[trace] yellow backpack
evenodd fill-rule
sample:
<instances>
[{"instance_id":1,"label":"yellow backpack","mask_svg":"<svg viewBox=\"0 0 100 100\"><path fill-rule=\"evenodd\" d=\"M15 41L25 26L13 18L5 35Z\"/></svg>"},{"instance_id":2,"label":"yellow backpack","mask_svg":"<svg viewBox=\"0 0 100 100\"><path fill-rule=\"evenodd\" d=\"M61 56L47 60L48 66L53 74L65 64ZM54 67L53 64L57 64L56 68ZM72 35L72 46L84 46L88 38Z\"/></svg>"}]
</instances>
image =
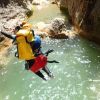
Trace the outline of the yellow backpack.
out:
<instances>
[{"instance_id":1,"label":"yellow backpack","mask_svg":"<svg viewBox=\"0 0 100 100\"><path fill-rule=\"evenodd\" d=\"M24 60L29 60L34 59L34 55L32 51L32 49L29 42L33 41L34 39L34 35L33 37L32 31L26 29L22 29L20 30L16 33L16 36L17 45L18 53L18 58Z\"/></svg>"}]
</instances>

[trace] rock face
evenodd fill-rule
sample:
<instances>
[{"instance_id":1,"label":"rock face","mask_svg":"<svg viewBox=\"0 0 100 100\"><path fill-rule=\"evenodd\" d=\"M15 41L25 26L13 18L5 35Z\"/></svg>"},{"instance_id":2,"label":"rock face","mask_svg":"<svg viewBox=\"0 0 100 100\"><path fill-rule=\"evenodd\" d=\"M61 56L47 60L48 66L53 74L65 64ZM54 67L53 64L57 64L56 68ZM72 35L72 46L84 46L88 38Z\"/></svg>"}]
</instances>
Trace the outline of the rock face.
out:
<instances>
[{"instance_id":1,"label":"rock face","mask_svg":"<svg viewBox=\"0 0 100 100\"><path fill-rule=\"evenodd\" d=\"M5 8L0 7L0 30L10 32L8 33L12 33L13 29L17 26L15 25L18 25L19 21L20 23L22 18L23 20L25 16L24 12L25 14L25 10L21 7L16 5L16 4L12 5L14 6L10 5ZM0 43L3 39L1 33L0 35Z\"/></svg>"},{"instance_id":2,"label":"rock face","mask_svg":"<svg viewBox=\"0 0 100 100\"><path fill-rule=\"evenodd\" d=\"M24 4L29 1L32 2L34 0L0 0L0 6L5 7L12 2L15 2L19 5L27 6Z\"/></svg>"},{"instance_id":3,"label":"rock face","mask_svg":"<svg viewBox=\"0 0 100 100\"><path fill-rule=\"evenodd\" d=\"M14 33L13 30L21 21L22 20L25 18L25 12L26 10L22 8L24 7L19 6L15 3L8 4L7 7L6 5L4 2L6 0L1 1L3 0L1 0L0 3L0 5L1 3L3 7L0 7L0 30L1 30L8 33L12 33L13 34ZM8 43L11 41L5 37L0 33L0 55L2 55L2 51L1 53L2 50L5 51L1 48L6 48L7 47L8 48L10 44L11 47L11 43ZM9 1L5 2L7 3ZM6 7L4 7L5 5ZM2 4L1 2L2 1Z\"/></svg>"},{"instance_id":4,"label":"rock face","mask_svg":"<svg viewBox=\"0 0 100 100\"><path fill-rule=\"evenodd\" d=\"M80 34L88 38L89 39L100 43L100 0L56 0L60 6L61 7L65 7L69 14L69 19L70 21L75 27L76 28L79 30Z\"/></svg>"}]
</instances>

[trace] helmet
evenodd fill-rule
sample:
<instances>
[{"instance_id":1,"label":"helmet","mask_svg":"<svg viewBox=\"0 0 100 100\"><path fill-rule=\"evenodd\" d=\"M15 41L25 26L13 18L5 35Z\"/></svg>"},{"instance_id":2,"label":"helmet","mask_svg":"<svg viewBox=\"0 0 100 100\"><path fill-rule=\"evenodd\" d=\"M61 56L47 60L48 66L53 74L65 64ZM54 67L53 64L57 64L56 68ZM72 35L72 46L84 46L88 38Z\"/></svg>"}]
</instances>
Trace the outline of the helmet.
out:
<instances>
[{"instance_id":1,"label":"helmet","mask_svg":"<svg viewBox=\"0 0 100 100\"><path fill-rule=\"evenodd\" d=\"M34 48L37 49L41 47L41 39L37 34L35 37L34 44Z\"/></svg>"},{"instance_id":2,"label":"helmet","mask_svg":"<svg viewBox=\"0 0 100 100\"><path fill-rule=\"evenodd\" d=\"M23 26L21 27L25 29L32 28L32 25L27 23L23 25Z\"/></svg>"},{"instance_id":3,"label":"helmet","mask_svg":"<svg viewBox=\"0 0 100 100\"><path fill-rule=\"evenodd\" d=\"M22 27L24 25L28 22L25 21L24 20L21 24Z\"/></svg>"}]
</instances>

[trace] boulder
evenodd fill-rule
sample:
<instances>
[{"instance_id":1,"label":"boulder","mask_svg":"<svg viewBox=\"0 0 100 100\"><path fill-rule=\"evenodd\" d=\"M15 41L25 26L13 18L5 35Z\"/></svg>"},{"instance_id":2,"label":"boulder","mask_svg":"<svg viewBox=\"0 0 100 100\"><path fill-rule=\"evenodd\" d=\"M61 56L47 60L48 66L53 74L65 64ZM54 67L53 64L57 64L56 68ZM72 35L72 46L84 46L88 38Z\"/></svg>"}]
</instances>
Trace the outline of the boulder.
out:
<instances>
[{"instance_id":1,"label":"boulder","mask_svg":"<svg viewBox=\"0 0 100 100\"><path fill-rule=\"evenodd\" d=\"M69 28L68 29L65 23L65 20L61 18L56 18L53 20L48 24L47 24L43 22L36 23L38 24L33 27L37 30L39 31L35 33L42 36L49 36L51 38L61 39L74 38L75 36L74 31L73 33L73 29L72 31L70 27L70 30L68 30Z\"/></svg>"}]
</instances>

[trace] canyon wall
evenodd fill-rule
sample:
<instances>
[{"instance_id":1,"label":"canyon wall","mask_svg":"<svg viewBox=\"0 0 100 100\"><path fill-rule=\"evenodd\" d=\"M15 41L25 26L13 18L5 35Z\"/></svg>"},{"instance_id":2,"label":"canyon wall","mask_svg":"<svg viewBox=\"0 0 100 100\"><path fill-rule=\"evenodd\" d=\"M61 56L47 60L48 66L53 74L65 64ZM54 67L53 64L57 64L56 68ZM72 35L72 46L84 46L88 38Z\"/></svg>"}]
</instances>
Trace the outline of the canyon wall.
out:
<instances>
[{"instance_id":1,"label":"canyon wall","mask_svg":"<svg viewBox=\"0 0 100 100\"><path fill-rule=\"evenodd\" d=\"M80 34L81 35L87 38L96 42L100 43L100 0L56 0L56 1L60 7L61 8L66 8L66 11L68 11L70 23L71 22L75 28L76 29L77 29Z\"/></svg>"}]
</instances>

